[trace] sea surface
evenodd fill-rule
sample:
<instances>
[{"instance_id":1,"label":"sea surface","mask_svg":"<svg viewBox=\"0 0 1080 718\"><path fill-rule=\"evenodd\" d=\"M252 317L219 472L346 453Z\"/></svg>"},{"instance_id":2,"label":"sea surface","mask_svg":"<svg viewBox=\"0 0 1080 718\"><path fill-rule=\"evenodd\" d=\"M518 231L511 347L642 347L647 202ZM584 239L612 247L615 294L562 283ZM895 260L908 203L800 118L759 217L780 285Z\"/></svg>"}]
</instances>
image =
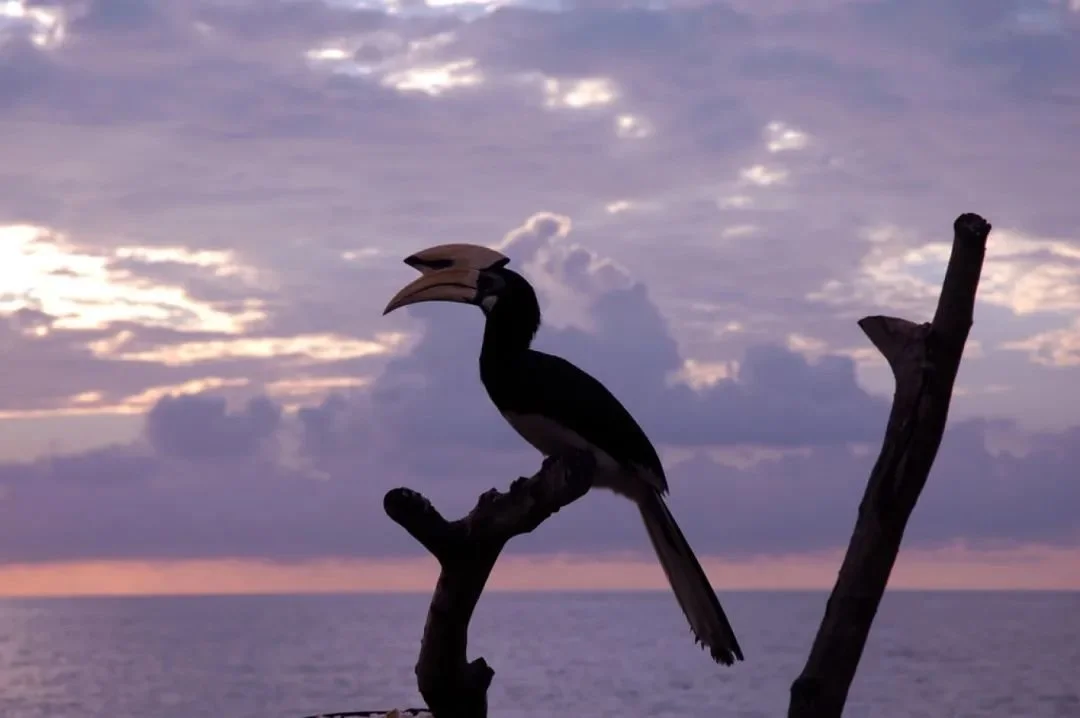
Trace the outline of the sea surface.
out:
<instances>
[{"instance_id":1,"label":"sea surface","mask_svg":"<svg viewBox=\"0 0 1080 718\"><path fill-rule=\"evenodd\" d=\"M420 706L413 670L428 602L427 595L356 595L348 596L205 597L0 600L0 718L298 718L320 712ZM472 623L470 657L484 655L497 672L490 694L492 718L727 716L745 718L784 717L790 683L801 668L825 606L826 593L726 593L721 595L748 659L734 668L718 667L694 644L672 597L665 593L552 594L485 594ZM1080 593L891 592L879 613L844 715L855 718L1080 718Z\"/></svg>"}]
</instances>

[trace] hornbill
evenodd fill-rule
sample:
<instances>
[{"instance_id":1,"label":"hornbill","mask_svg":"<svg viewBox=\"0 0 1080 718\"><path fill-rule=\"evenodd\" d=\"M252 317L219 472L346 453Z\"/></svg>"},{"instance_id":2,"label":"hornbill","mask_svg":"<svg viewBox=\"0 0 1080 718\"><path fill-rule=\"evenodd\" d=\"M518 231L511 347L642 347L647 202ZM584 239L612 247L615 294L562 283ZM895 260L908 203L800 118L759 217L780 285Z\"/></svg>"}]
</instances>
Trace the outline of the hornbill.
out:
<instances>
[{"instance_id":1,"label":"hornbill","mask_svg":"<svg viewBox=\"0 0 1080 718\"><path fill-rule=\"evenodd\" d=\"M635 502L662 567L697 640L708 649L716 662L727 665L744 658L738 642L708 579L663 498L668 486L663 466L651 442L630 413L598 380L564 359L529 348L542 320L537 295L526 279L506 266L510 258L493 250L473 245L439 245L410 256L404 261L424 274L400 290L385 307L384 315L403 306L434 300L478 305L487 318L479 363L481 379L493 403L516 432L546 457L577 451L590 451L597 461L593 486L608 489Z\"/></svg>"}]
</instances>

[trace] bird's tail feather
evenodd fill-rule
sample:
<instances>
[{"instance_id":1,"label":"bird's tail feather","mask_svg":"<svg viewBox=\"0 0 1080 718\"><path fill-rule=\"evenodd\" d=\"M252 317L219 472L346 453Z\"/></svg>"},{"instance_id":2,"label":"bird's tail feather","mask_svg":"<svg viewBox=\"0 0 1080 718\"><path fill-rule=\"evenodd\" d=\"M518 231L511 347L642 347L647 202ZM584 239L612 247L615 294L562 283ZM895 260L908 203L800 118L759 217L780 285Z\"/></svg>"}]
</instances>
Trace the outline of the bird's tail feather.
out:
<instances>
[{"instance_id":1,"label":"bird's tail feather","mask_svg":"<svg viewBox=\"0 0 1080 718\"><path fill-rule=\"evenodd\" d=\"M637 502L651 542L669 582L698 642L709 649L714 660L725 665L731 665L735 659L743 660L743 654L730 624L705 573L661 495L651 491Z\"/></svg>"}]
</instances>

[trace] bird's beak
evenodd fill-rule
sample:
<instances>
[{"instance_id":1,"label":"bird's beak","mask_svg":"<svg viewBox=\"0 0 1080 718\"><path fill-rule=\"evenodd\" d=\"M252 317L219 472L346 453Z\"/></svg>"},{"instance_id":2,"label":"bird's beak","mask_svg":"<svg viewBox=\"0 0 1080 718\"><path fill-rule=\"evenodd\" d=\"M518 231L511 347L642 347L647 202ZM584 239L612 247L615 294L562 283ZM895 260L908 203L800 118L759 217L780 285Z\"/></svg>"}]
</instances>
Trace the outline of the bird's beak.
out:
<instances>
[{"instance_id":1,"label":"bird's beak","mask_svg":"<svg viewBox=\"0 0 1080 718\"><path fill-rule=\"evenodd\" d=\"M480 270L496 268L504 265L510 261L506 255L484 246L460 243L433 246L415 253L405 258L404 262L425 275L451 268Z\"/></svg>"},{"instance_id":2,"label":"bird's beak","mask_svg":"<svg viewBox=\"0 0 1080 718\"><path fill-rule=\"evenodd\" d=\"M441 301L467 303L476 303L478 283L480 273L473 269L452 268L434 271L429 271L400 290L390 301L384 310L384 315L406 305L432 301Z\"/></svg>"}]
</instances>

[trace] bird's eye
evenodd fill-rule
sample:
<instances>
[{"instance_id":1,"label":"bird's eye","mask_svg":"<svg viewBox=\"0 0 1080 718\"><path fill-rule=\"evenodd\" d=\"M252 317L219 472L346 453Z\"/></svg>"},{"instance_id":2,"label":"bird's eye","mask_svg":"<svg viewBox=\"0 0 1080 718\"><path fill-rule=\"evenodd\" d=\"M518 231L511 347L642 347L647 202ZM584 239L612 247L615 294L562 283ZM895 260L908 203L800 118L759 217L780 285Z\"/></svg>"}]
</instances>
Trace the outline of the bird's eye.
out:
<instances>
[{"instance_id":1,"label":"bird's eye","mask_svg":"<svg viewBox=\"0 0 1080 718\"><path fill-rule=\"evenodd\" d=\"M480 272L477 281L477 294L484 297L498 294L501 289L505 286L505 282L498 275L487 272Z\"/></svg>"}]
</instances>

